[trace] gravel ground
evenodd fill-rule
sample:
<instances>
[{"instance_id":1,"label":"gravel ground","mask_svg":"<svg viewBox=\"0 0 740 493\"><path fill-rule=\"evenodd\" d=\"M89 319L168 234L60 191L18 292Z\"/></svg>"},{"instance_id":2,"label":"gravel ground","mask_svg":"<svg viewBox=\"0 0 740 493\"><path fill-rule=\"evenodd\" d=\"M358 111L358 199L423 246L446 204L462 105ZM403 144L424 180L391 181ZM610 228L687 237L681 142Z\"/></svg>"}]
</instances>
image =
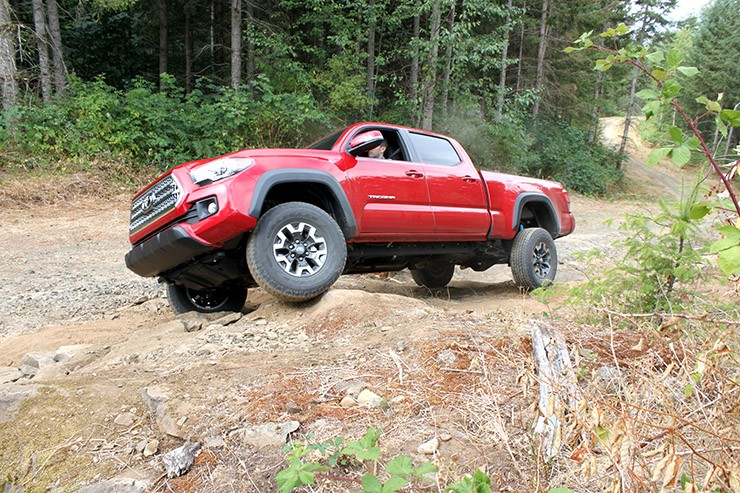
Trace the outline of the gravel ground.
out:
<instances>
[{"instance_id":1,"label":"gravel ground","mask_svg":"<svg viewBox=\"0 0 740 493\"><path fill-rule=\"evenodd\" d=\"M0 285L0 295L6 302L0 305L0 337L30 332L48 324L68 324L100 319L120 308L148 299L164 297L164 288L155 279L138 277L126 269L123 258L127 250L128 204L122 201L101 205L90 199L76 202L75 207L45 206L7 212L0 234L0 276L7 281ZM575 196L573 205L577 221L576 233L557 241L561 263L559 275L560 280L574 280L581 276L572 254L596 247L607 248L616 236L616 226L606 226L603 221L633 207L628 204L614 203L605 208L602 202ZM497 266L484 273L463 273L463 278L476 281L500 282L509 276L507 266ZM345 278L339 284L353 287L357 283ZM492 310L497 306L493 298Z\"/></svg>"},{"instance_id":2,"label":"gravel ground","mask_svg":"<svg viewBox=\"0 0 740 493\"><path fill-rule=\"evenodd\" d=\"M33 331L43 325L76 322L98 319L111 311L142 299L161 296L164 290L155 280L141 278L126 270L123 257L128 249L127 236L128 212L124 203L100 207L91 200L89 204L77 204L75 208L44 207L6 212L0 234L0 278L6 280L0 286L0 296L5 302L0 305L0 337Z\"/></svg>"}]
</instances>

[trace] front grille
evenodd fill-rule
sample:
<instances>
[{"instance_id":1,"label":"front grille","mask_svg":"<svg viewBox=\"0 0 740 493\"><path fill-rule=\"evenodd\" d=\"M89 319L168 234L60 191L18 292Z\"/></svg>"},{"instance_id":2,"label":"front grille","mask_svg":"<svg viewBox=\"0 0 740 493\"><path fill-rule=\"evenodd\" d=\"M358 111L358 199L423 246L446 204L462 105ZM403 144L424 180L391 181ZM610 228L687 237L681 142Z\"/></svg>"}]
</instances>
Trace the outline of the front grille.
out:
<instances>
[{"instance_id":1,"label":"front grille","mask_svg":"<svg viewBox=\"0 0 740 493\"><path fill-rule=\"evenodd\" d=\"M170 174L161 179L136 198L132 204L130 220L130 234L137 232L165 214L173 210L177 205L182 192L181 188L174 176Z\"/></svg>"}]
</instances>

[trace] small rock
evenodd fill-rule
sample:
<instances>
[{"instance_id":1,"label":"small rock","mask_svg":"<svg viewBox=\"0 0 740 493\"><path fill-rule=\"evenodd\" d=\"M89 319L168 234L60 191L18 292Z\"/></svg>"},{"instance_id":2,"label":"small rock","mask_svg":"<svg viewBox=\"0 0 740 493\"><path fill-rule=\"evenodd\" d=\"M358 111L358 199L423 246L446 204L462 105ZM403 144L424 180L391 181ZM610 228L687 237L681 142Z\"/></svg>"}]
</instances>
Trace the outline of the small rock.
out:
<instances>
[{"instance_id":1,"label":"small rock","mask_svg":"<svg viewBox=\"0 0 740 493\"><path fill-rule=\"evenodd\" d=\"M46 351L48 352L31 352L26 354L21 361L19 368L24 377L33 378L41 368L47 367L55 364L54 353Z\"/></svg>"},{"instance_id":2,"label":"small rock","mask_svg":"<svg viewBox=\"0 0 740 493\"><path fill-rule=\"evenodd\" d=\"M286 406L286 412L289 414L297 414L303 412L303 408L299 406L295 403L291 401L291 402L287 403Z\"/></svg>"},{"instance_id":3,"label":"small rock","mask_svg":"<svg viewBox=\"0 0 740 493\"><path fill-rule=\"evenodd\" d=\"M130 427L135 423L136 417L133 413L125 412L115 416L114 423L119 426L126 427Z\"/></svg>"},{"instance_id":4,"label":"small rock","mask_svg":"<svg viewBox=\"0 0 740 493\"><path fill-rule=\"evenodd\" d=\"M143 493L150 486L144 481L126 478L122 478L120 479L112 479L84 487L77 490L77 493Z\"/></svg>"},{"instance_id":5,"label":"small rock","mask_svg":"<svg viewBox=\"0 0 740 493\"><path fill-rule=\"evenodd\" d=\"M347 408L357 406L358 404L357 400L351 395L346 395L340 402L340 406L344 408Z\"/></svg>"},{"instance_id":6,"label":"small rock","mask_svg":"<svg viewBox=\"0 0 740 493\"><path fill-rule=\"evenodd\" d=\"M343 381L335 384L334 388L339 394L348 395L358 395L363 389L367 387L368 383L361 381Z\"/></svg>"},{"instance_id":7,"label":"small rock","mask_svg":"<svg viewBox=\"0 0 740 493\"><path fill-rule=\"evenodd\" d=\"M201 443L191 442L186 442L184 445L167 453L162 456L162 461L168 478L173 478L181 476L189 471L193 464L195 459L201 447Z\"/></svg>"},{"instance_id":8,"label":"small rock","mask_svg":"<svg viewBox=\"0 0 740 493\"><path fill-rule=\"evenodd\" d=\"M224 438L221 436L209 436L204 441L204 446L208 448L223 448L226 444Z\"/></svg>"},{"instance_id":9,"label":"small rock","mask_svg":"<svg viewBox=\"0 0 740 493\"><path fill-rule=\"evenodd\" d=\"M267 325L268 323L268 321L266 319L260 318L253 321L254 325L261 326Z\"/></svg>"},{"instance_id":10,"label":"small rock","mask_svg":"<svg viewBox=\"0 0 740 493\"><path fill-rule=\"evenodd\" d=\"M59 347L54 354L53 359L56 362L61 362L70 359L83 352L89 350L92 346L88 344L79 344L75 345L68 345Z\"/></svg>"},{"instance_id":11,"label":"small rock","mask_svg":"<svg viewBox=\"0 0 740 493\"><path fill-rule=\"evenodd\" d=\"M159 442L158 440L154 439L155 440L148 441L145 446L142 452L143 452L144 457L150 457L156 454L158 450Z\"/></svg>"},{"instance_id":12,"label":"small rock","mask_svg":"<svg viewBox=\"0 0 740 493\"><path fill-rule=\"evenodd\" d=\"M8 383L13 382L21 378L24 374L18 368L12 367L0 367L0 384Z\"/></svg>"},{"instance_id":13,"label":"small rock","mask_svg":"<svg viewBox=\"0 0 740 493\"><path fill-rule=\"evenodd\" d=\"M456 362L457 358L453 351L449 349L445 349L447 350L442 351L436 355L435 359L439 362L447 366L452 366Z\"/></svg>"},{"instance_id":14,"label":"small rock","mask_svg":"<svg viewBox=\"0 0 740 493\"><path fill-rule=\"evenodd\" d=\"M367 389L363 389L359 394L357 398L357 403L361 406L375 408L385 407L386 403L384 398Z\"/></svg>"},{"instance_id":15,"label":"small rock","mask_svg":"<svg viewBox=\"0 0 740 493\"><path fill-rule=\"evenodd\" d=\"M136 453L143 453L143 452L148 444L148 440L146 439L142 439L135 445L134 449Z\"/></svg>"},{"instance_id":16,"label":"small rock","mask_svg":"<svg viewBox=\"0 0 740 493\"><path fill-rule=\"evenodd\" d=\"M160 431L171 436L179 438L183 438L182 431L170 413L167 404L169 397L169 392L165 388L154 386L141 389L142 399L155 414L157 424Z\"/></svg>"},{"instance_id":17,"label":"small rock","mask_svg":"<svg viewBox=\"0 0 740 493\"><path fill-rule=\"evenodd\" d=\"M223 316L217 319L212 322L214 324L225 326L232 324L238 321L242 318L242 314L239 312L234 312Z\"/></svg>"},{"instance_id":18,"label":"small rock","mask_svg":"<svg viewBox=\"0 0 740 493\"><path fill-rule=\"evenodd\" d=\"M241 437L247 445L259 448L267 446L277 446L282 447L286 442L289 434L297 430L300 426L299 421L290 421L283 423L267 423L253 426L242 430Z\"/></svg>"},{"instance_id":19,"label":"small rock","mask_svg":"<svg viewBox=\"0 0 740 493\"><path fill-rule=\"evenodd\" d=\"M203 321L199 320L183 320L182 323L183 323L185 332L193 332L200 331L203 327Z\"/></svg>"},{"instance_id":20,"label":"small rock","mask_svg":"<svg viewBox=\"0 0 740 493\"><path fill-rule=\"evenodd\" d=\"M432 455L436 453L439 447L439 439L436 437L428 441L423 443L417 448L417 453L427 455Z\"/></svg>"},{"instance_id":21,"label":"small rock","mask_svg":"<svg viewBox=\"0 0 740 493\"><path fill-rule=\"evenodd\" d=\"M447 442L451 440L452 438L451 434L445 433L441 433L439 436L440 441L445 442Z\"/></svg>"},{"instance_id":22,"label":"small rock","mask_svg":"<svg viewBox=\"0 0 740 493\"><path fill-rule=\"evenodd\" d=\"M408 348L408 342L404 340L403 340L396 342L396 351L400 353L405 352Z\"/></svg>"}]
</instances>

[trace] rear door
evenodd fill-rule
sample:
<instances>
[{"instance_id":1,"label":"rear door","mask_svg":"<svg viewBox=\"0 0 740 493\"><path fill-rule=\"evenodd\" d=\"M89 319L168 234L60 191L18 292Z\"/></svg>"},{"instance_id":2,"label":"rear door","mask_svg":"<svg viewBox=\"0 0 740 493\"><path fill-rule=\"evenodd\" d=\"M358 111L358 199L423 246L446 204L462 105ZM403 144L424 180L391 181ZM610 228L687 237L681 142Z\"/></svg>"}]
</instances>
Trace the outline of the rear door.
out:
<instances>
[{"instance_id":1,"label":"rear door","mask_svg":"<svg viewBox=\"0 0 740 493\"><path fill-rule=\"evenodd\" d=\"M437 239L478 240L485 239L490 227L490 217L484 183L477 171L466 158L460 155L451 141L441 136L410 132L409 135L418 160L422 162L429 190L430 204L434 216Z\"/></svg>"}]
</instances>

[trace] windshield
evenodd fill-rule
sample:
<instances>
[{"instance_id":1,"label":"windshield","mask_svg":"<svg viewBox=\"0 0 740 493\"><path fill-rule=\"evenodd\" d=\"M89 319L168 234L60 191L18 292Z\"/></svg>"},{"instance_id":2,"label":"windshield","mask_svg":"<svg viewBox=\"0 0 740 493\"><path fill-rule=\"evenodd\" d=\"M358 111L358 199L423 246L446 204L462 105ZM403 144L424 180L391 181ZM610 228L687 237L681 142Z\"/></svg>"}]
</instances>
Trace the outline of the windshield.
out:
<instances>
[{"instance_id":1,"label":"windshield","mask_svg":"<svg viewBox=\"0 0 740 493\"><path fill-rule=\"evenodd\" d=\"M337 140L340 136L346 129L342 129L324 137L319 140L308 146L309 149L326 150L331 150Z\"/></svg>"}]
</instances>

